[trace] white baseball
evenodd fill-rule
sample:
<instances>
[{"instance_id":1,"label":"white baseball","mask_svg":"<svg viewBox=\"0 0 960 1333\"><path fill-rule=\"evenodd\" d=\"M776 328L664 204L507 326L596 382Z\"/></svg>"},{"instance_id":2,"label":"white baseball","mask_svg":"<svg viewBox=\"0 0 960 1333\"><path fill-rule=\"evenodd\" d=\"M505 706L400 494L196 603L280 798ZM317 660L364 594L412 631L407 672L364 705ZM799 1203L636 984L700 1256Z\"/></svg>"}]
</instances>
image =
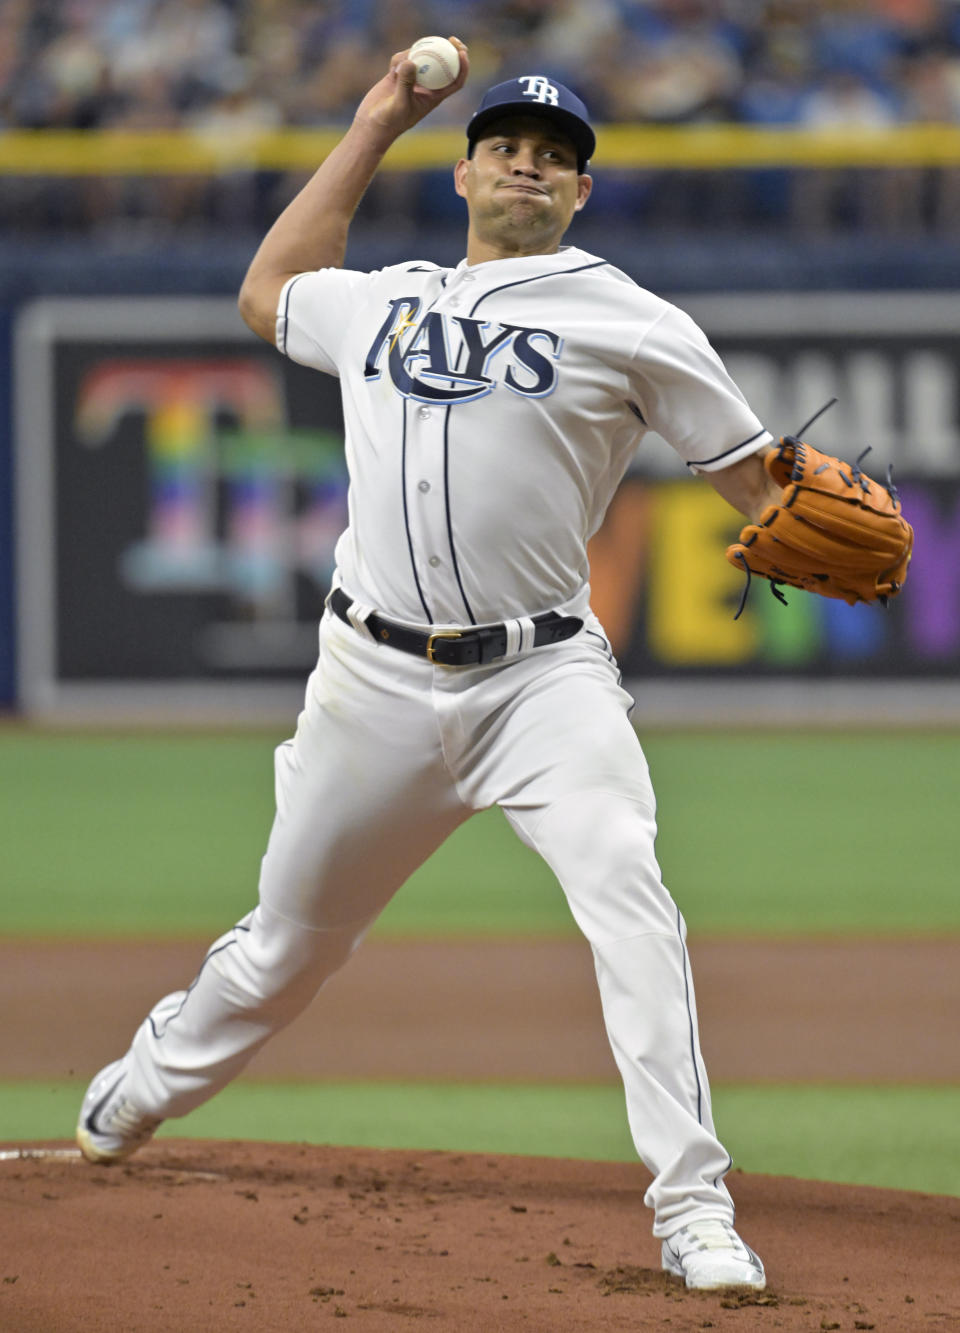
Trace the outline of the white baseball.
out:
<instances>
[{"instance_id":1,"label":"white baseball","mask_svg":"<svg viewBox=\"0 0 960 1333\"><path fill-rule=\"evenodd\" d=\"M445 88L457 78L460 68L460 58L456 47L448 40L439 36L429 36L420 39L409 49L409 57L417 67L416 82L419 86L432 90Z\"/></svg>"}]
</instances>

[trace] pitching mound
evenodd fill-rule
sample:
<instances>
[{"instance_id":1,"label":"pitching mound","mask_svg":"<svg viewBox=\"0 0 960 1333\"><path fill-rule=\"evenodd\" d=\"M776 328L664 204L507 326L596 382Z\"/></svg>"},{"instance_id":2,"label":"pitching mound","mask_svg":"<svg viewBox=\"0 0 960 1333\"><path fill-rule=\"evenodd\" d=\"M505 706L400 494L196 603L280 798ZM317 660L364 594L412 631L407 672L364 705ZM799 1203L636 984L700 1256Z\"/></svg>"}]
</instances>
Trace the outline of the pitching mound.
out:
<instances>
[{"instance_id":1,"label":"pitching mound","mask_svg":"<svg viewBox=\"0 0 960 1333\"><path fill-rule=\"evenodd\" d=\"M161 1139L124 1167L91 1167L63 1144L0 1153L0 1327L22 1333L248 1331L290 1333L345 1319L350 1327L398 1331L417 1326L468 1333L642 1330L905 1330L960 1324L960 1199L733 1173L740 1230L767 1263L769 1290L758 1294L689 1293L659 1271L659 1249L641 1198L649 1178L640 1166L513 1157Z\"/></svg>"}]
</instances>

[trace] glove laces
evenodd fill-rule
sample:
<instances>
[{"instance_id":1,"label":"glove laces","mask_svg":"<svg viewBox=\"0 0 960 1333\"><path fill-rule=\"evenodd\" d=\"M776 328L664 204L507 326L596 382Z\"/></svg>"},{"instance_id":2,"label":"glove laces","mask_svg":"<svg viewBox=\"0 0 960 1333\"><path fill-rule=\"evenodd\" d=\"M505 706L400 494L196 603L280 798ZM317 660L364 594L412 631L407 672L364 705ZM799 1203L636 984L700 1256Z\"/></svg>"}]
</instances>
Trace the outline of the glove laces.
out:
<instances>
[{"instance_id":1,"label":"glove laces","mask_svg":"<svg viewBox=\"0 0 960 1333\"><path fill-rule=\"evenodd\" d=\"M742 613L746 604L752 581L752 573L744 552L737 551L734 556L742 563L746 576L746 581L742 590L738 606L733 618L736 621ZM782 591L782 584L772 580L769 583L770 590L774 597L784 606L790 605Z\"/></svg>"}]
</instances>

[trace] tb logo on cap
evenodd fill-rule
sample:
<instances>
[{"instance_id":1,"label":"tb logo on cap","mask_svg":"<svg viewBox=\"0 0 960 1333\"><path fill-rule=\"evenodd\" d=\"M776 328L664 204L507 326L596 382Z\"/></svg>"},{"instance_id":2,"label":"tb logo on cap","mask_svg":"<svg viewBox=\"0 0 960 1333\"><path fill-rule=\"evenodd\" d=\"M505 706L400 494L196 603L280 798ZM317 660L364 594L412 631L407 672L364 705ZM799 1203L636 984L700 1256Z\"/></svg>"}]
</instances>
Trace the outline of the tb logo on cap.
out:
<instances>
[{"instance_id":1,"label":"tb logo on cap","mask_svg":"<svg viewBox=\"0 0 960 1333\"><path fill-rule=\"evenodd\" d=\"M531 98L539 103L557 106L559 102L558 89L543 76L520 76L517 81L527 85L523 95Z\"/></svg>"}]
</instances>

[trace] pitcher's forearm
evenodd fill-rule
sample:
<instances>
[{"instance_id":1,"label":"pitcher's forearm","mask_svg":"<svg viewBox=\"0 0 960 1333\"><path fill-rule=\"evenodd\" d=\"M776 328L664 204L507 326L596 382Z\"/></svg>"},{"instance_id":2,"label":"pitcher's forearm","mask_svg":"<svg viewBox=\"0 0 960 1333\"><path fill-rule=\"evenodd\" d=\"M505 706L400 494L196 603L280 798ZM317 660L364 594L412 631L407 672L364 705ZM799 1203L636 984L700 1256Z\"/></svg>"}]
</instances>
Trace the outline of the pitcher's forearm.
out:
<instances>
[{"instance_id":1,"label":"pitcher's forearm","mask_svg":"<svg viewBox=\"0 0 960 1333\"><path fill-rule=\"evenodd\" d=\"M283 285L292 275L321 268L343 266L350 223L359 203L389 146L402 134L462 87L470 69L466 45L458 38L451 37L461 59L458 77L443 89L432 90L416 85L417 67L405 51L395 53L386 74L366 93L345 136L268 232L252 261L240 292L239 308L246 323L269 342L274 342L275 314Z\"/></svg>"},{"instance_id":2,"label":"pitcher's forearm","mask_svg":"<svg viewBox=\"0 0 960 1333\"><path fill-rule=\"evenodd\" d=\"M706 478L720 495L734 508L752 522L756 522L769 505L779 503L782 494L781 489L765 470L763 460L770 451L768 447L723 470L706 474Z\"/></svg>"}]
</instances>

